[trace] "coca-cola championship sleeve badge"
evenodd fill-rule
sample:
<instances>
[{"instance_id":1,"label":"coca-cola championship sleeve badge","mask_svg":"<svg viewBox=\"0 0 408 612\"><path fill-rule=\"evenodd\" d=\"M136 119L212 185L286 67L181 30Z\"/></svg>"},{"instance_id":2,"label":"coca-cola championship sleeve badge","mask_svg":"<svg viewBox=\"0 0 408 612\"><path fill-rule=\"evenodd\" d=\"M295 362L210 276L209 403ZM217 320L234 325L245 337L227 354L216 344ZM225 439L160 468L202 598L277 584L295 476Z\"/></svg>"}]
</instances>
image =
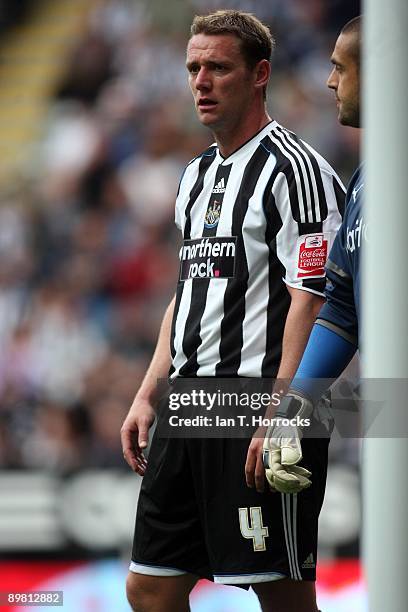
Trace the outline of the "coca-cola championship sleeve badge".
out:
<instances>
[{"instance_id":1,"label":"coca-cola championship sleeve badge","mask_svg":"<svg viewBox=\"0 0 408 612\"><path fill-rule=\"evenodd\" d=\"M324 268L329 251L331 239L329 233L319 233L300 236L297 242L297 258L298 262L297 267L297 278L320 277L324 275Z\"/></svg>"}]
</instances>

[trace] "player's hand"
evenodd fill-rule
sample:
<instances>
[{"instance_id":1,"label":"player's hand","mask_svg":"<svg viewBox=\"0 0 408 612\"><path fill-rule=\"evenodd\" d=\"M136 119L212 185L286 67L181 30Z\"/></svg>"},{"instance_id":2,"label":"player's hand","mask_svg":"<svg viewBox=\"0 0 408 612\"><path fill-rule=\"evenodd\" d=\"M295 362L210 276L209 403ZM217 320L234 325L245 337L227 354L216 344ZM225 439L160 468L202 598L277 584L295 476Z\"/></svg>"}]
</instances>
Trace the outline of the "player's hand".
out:
<instances>
[{"instance_id":1,"label":"player's hand","mask_svg":"<svg viewBox=\"0 0 408 612\"><path fill-rule=\"evenodd\" d=\"M265 487L265 471L263 463L263 443L267 428L263 427L257 430L252 439L248 449L245 467L245 473L246 483L248 487L253 488L255 487L258 492L263 492Z\"/></svg>"},{"instance_id":2,"label":"player's hand","mask_svg":"<svg viewBox=\"0 0 408 612\"><path fill-rule=\"evenodd\" d=\"M263 462L265 470L265 474L271 489L284 493L298 493L307 488L311 485L311 471L297 465L302 459L301 439L302 435L301 428L295 425L285 426L280 424L278 419L297 419L308 418L312 414L313 406L311 402L303 397L290 391L282 400L274 419L275 423L268 428L263 443Z\"/></svg>"},{"instance_id":3,"label":"player's hand","mask_svg":"<svg viewBox=\"0 0 408 612\"><path fill-rule=\"evenodd\" d=\"M145 474L147 462L142 450L148 446L148 432L154 421L155 417L155 411L151 404L145 400L135 399L123 424L121 430L121 439L123 454L126 461L131 468L141 476Z\"/></svg>"}]
</instances>

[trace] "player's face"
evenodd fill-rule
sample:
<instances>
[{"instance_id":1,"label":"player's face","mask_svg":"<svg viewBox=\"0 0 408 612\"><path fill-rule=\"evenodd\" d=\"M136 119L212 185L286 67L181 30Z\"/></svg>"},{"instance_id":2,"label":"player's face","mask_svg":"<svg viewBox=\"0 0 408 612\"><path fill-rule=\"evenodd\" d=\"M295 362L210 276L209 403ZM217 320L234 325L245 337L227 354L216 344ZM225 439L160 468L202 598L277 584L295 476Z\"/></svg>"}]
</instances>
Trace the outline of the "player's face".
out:
<instances>
[{"instance_id":1,"label":"player's face","mask_svg":"<svg viewBox=\"0 0 408 612\"><path fill-rule=\"evenodd\" d=\"M328 87L335 92L338 110L338 118L341 124L353 127L360 127L360 88L359 67L353 52L353 46L355 43L354 34L350 33L341 34L337 40L331 59L333 67L327 82Z\"/></svg>"},{"instance_id":2,"label":"player's face","mask_svg":"<svg viewBox=\"0 0 408 612\"><path fill-rule=\"evenodd\" d=\"M201 123L216 132L237 128L239 124L251 110L255 92L256 70L249 69L241 52L239 39L232 34L213 35L197 34L192 37L188 43L186 64L189 74L189 84L194 98L197 114Z\"/></svg>"}]
</instances>

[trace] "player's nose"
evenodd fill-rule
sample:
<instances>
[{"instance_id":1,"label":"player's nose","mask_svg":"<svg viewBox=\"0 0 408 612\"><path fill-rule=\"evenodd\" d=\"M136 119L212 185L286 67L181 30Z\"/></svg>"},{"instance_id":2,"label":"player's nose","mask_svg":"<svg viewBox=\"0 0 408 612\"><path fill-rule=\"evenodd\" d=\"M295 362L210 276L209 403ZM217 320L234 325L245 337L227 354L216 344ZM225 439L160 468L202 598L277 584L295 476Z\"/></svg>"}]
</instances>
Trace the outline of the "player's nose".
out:
<instances>
[{"instance_id":1,"label":"player's nose","mask_svg":"<svg viewBox=\"0 0 408 612\"><path fill-rule=\"evenodd\" d=\"M205 90L207 90L211 88L211 80L208 71L204 68L206 67L201 67L196 76L195 83L196 88L200 91Z\"/></svg>"},{"instance_id":2,"label":"player's nose","mask_svg":"<svg viewBox=\"0 0 408 612\"><path fill-rule=\"evenodd\" d=\"M337 87L337 81L335 78L335 69L333 68L329 75L326 83L328 88L333 89L335 90Z\"/></svg>"}]
</instances>

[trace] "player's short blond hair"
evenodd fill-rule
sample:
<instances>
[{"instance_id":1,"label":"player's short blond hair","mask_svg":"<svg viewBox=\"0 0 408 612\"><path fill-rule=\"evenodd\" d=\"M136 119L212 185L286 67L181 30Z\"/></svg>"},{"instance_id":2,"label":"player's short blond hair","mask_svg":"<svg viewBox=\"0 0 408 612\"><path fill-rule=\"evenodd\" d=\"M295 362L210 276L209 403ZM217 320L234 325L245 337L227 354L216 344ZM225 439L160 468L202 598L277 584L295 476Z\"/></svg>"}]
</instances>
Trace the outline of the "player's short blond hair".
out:
<instances>
[{"instance_id":1,"label":"player's short blond hair","mask_svg":"<svg viewBox=\"0 0 408 612\"><path fill-rule=\"evenodd\" d=\"M220 10L210 14L195 17L191 27L191 36L199 34L214 35L231 34L236 36L240 41L242 54L249 68L253 68L257 63L263 59L270 60L275 44L274 39L268 27L252 14L235 10Z\"/></svg>"}]
</instances>

